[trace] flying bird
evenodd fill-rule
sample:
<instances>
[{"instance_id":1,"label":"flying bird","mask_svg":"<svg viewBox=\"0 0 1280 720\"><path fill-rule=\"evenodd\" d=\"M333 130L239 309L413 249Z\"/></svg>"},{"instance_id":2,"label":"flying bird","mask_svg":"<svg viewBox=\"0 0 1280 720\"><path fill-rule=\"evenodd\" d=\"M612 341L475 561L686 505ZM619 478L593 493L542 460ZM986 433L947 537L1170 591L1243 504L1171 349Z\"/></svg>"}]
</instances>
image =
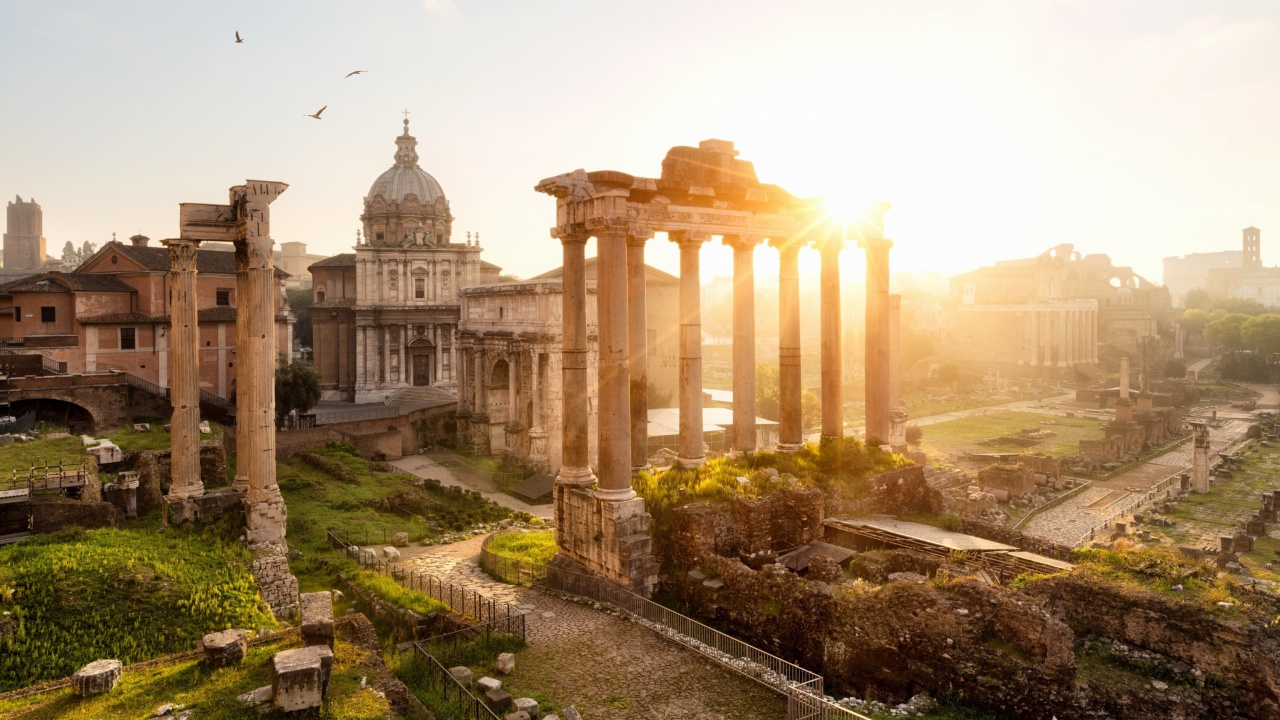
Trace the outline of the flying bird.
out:
<instances>
[{"instance_id":1,"label":"flying bird","mask_svg":"<svg viewBox=\"0 0 1280 720\"><path fill-rule=\"evenodd\" d=\"M350 72L346 75L344 79L349 77L367 72L366 70L358 70Z\"/></svg>"},{"instance_id":2,"label":"flying bird","mask_svg":"<svg viewBox=\"0 0 1280 720\"><path fill-rule=\"evenodd\" d=\"M242 43L243 41L238 32L237 30L235 34L236 38L235 42L238 43Z\"/></svg>"},{"instance_id":3,"label":"flying bird","mask_svg":"<svg viewBox=\"0 0 1280 720\"><path fill-rule=\"evenodd\" d=\"M315 113L310 115L304 114L305 117L315 118L313 119L322 120L321 115L327 107L327 104Z\"/></svg>"}]
</instances>

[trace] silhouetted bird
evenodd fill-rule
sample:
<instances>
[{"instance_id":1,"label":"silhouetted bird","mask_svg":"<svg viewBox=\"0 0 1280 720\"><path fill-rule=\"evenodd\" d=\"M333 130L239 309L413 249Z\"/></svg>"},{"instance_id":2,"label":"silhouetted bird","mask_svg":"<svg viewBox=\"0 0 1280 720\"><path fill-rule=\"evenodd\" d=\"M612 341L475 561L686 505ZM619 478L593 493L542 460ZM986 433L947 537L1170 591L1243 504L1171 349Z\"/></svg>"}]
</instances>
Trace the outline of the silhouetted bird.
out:
<instances>
[{"instance_id":1,"label":"silhouetted bird","mask_svg":"<svg viewBox=\"0 0 1280 720\"><path fill-rule=\"evenodd\" d=\"M356 75L367 72L368 71L362 70L357 70L347 74L345 77L348 78L354 75Z\"/></svg>"},{"instance_id":2,"label":"silhouetted bird","mask_svg":"<svg viewBox=\"0 0 1280 720\"><path fill-rule=\"evenodd\" d=\"M327 104L315 113L310 115L304 114L305 117L313 118L318 120L322 119L321 115L327 107Z\"/></svg>"},{"instance_id":3,"label":"silhouetted bird","mask_svg":"<svg viewBox=\"0 0 1280 720\"><path fill-rule=\"evenodd\" d=\"M238 32L237 30L236 32L236 38L235 42L238 43L242 43L243 41Z\"/></svg>"}]
</instances>

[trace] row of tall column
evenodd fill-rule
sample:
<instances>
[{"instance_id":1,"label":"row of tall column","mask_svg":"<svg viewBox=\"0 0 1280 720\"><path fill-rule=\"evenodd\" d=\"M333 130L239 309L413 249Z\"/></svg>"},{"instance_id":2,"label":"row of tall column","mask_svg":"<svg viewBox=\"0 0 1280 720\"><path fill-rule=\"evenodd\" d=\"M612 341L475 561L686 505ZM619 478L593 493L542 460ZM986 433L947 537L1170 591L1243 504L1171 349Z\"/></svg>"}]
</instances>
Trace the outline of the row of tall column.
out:
<instances>
[{"instance_id":1,"label":"row of tall column","mask_svg":"<svg viewBox=\"0 0 1280 720\"><path fill-rule=\"evenodd\" d=\"M1094 309L1056 308L1023 312L1024 353L1019 362L1034 366L1054 366L1065 367L1084 362L1097 363L1098 329L1098 311Z\"/></svg>"},{"instance_id":2,"label":"row of tall column","mask_svg":"<svg viewBox=\"0 0 1280 720\"><path fill-rule=\"evenodd\" d=\"M356 342L355 382L358 389L389 384L406 385L411 383L412 374L408 358L408 347L411 323L402 322L393 324L359 325L355 328ZM429 383L433 384L451 381L458 363L457 356L456 325L433 323L427 325L429 338L434 346L434 361ZM450 362L447 367L444 362L446 338L449 346ZM391 360L393 348L398 355L398 368L392 368Z\"/></svg>"},{"instance_id":3,"label":"row of tall column","mask_svg":"<svg viewBox=\"0 0 1280 720\"><path fill-rule=\"evenodd\" d=\"M563 298L563 379L564 384L562 482L589 484L587 397L585 243L590 236L596 236L599 256L597 272L600 491L607 500L631 497L630 476L632 469L644 466L647 455L645 284L644 244L653 231L624 224L601 223L596 229L576 228L560 233L564 253ZM677 455L679 463L695 467L705 462L701 355L700 250L710 235L688 231L672 231L667 234L680 248L679 335L679 397L680 423ZM734 421L731 446L737 451L754 451L757 445L755 419L755 332L753 251L761 238L726 234L722 242L734 250L734 381ZM800 352L800 318L798 258L801 242L779 240L770 242L780 252L780 410L779 449L794 450L802 444ZM843 435L839 254L844 243L831 237L816 244L822 259L822 437L833 440ZM887 293L887 249L884 286Z\"/></svg>"}]
</instances>

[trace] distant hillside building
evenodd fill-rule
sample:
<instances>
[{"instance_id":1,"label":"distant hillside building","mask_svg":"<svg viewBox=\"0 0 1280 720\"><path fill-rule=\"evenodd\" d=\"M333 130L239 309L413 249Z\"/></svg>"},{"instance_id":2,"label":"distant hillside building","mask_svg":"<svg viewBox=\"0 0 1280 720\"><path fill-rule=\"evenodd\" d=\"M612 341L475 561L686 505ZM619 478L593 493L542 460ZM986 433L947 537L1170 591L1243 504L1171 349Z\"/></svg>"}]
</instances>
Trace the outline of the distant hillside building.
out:
<instances>
[{"instance_id":1,"label":"distant hillside building","mask_svg":"<svg viewBox=\"0 0 1280 720\"><path fill-rule=\"evenodd\" d=\"M293 241L279 243L273 257L274 265L289 274L285 286L291 289L311 287L313 279L309 269L310 265L328 259L327 255L310 254L306 252L307 244L302 242Z\"/></svg>"},{"instance_id":2,"label":"distant hillside building","mask_svg":"<svg viewBox=\"0 0 1280 720\"><path fill-rule=\"evenodd\" d=\"M1036 257L1005 261L951 278L947 321L942 344L955 359L975 370L1000 369L1038 374L1063 372L1068 368L1098 363L1100 347L1110 344L1123 353L1136 354L1141 337L1158 334L1158 322L1171 308L1168 290L1137 275L1131 268L1114 266L1106 254L1081 255L1071 244L1061 244Z\"/></svg>"},{"instance_id":3,"label":"distant hillside building","mask_svg":"<svg viewBox=\"0 0 1280 720\"><path fill-rule=\"evenodd\" d=\"M1168 290L1176 307L1184 307L1183 300L1188 292L1195 288L1208 289L1210 272L1225 270L1235 270L1243 267L1243 251L1220 251L1218 252L1194 253L1179 257L1166 257L1163 261L1163 284Z\"/></svg>"},{"instance_id":4,"label":"distant hillside building","mask_svg":"<svg viewBox=\"0 0 1280 720\"><path fill-rule=\"evenodd\" d=\"M3 271L0 275L9 276L28 274L41 270L46 262L46 240L43 235L42 208L33 200L25 201L19 196L15 196L15 200L8 203L6 231L3 237Z\"/></svg>"},{"instance_id":5,"label":"distant hillside building","mask_svg":"<svg viewBox=\"0 0 1280 720\"><path fill-rule=\"evenodd\" d=\"M414 387L435 386L456 389L457 327L460 317L460 289L497 282L500 268L481 259L480 239L452 242L452 215L441 185L418 165L417 140L410 135L406 119L403 134L397 138L394 164L374 181L363 201L362 232L352 253L342 254L310 265L314 292L312 310L314 364L321 375L323 399L378 403L397 391Z\"/></svg>"}]
</instances>

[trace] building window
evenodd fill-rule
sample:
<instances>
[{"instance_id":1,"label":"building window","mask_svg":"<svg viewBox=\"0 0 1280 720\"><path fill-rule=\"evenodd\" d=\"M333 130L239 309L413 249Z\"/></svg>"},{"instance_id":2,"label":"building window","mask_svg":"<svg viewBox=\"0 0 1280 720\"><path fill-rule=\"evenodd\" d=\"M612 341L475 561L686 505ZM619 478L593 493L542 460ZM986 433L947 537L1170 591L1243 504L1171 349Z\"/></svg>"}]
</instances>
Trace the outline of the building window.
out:
<instances>
[{"instance_id":1,"label":"building window","mask_svg":"<svg viewBox=\"0 0 1280 720\"><path fill-rule=\"evenodd\" d=\"M53 306L41 306L41 323L52 323L56 322L56 308Z\"/></svg>"},{"instance_id":2,"label":"building window","mask_svg":"<svg viewBox=\"0 0 1280 720\"><path fill-rule=\"evenodd\" d=\"M18 323L22 322L22 308L16 305L13 307L14 313L14 322Z\"/></svg>"},{"instance_id":3,"label":"building window","mask_svg":"<svg viewBox=\"0 0 1280 720\"><path fill-rule=\"evenodd\" d=\"M381 244L384 240L384 233L380 232L376 233L376 241Z\"/></svg>"},{"instance_id":4,"label":"building window","mask_svg":"<svg viewBox=\"0 0 1280 720\"><path fill-rule=\"evenodd\" d=\"M425 298L425 280L422 278L415 278L415 298L420 299Z\"/></svg>"},{"instance_id":5,"label":"building window","mask_svg":"<svg viewBox=\"0 0 1280 720\"><path fill-rule=\"evenodd\" d=\"M324 303L326 295L324 289L319 289L321 290L317 290L316 297L318 303Z\"/></svg>"},{"instance_id":6,"label":"building window","mask_svg":"<svg viewBox=\"0 0 1280 720\"><path fill-rule=\"evenodd\" d=\"M131 350L136 349L136 328L128 327L130 328L120 328L120 349L125 350Z\"/></svg>"},{"instance_id":7,"label":"building window","mask_svg":"<svg viewBox=\"0 0 1280 720\"><path fill-rule=\"evenodd\" d=\"M218 289L216 292L216 305L221 306L230 306L231 302L231 289Z\"/></svg>"}]
</instances>

